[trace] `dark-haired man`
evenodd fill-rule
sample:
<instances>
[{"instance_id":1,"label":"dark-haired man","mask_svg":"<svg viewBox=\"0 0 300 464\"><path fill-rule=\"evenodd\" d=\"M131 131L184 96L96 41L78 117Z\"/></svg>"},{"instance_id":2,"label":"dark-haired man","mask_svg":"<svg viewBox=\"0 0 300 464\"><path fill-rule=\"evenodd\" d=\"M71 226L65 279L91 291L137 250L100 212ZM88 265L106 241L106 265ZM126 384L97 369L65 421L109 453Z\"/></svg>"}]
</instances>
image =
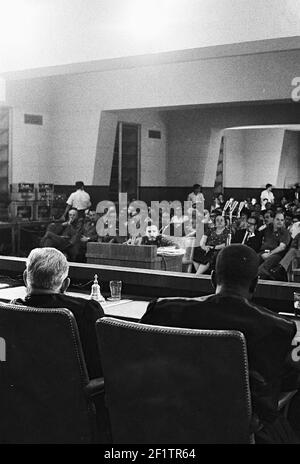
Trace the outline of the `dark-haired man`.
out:
<instances>
[{"instance_id":1,"label":"dark-haired man","mask_svg":"<svg viewBox=\"0 0 300 464\"><path fill-rule=\"evenodd\" d=\"M264 211L263 212L263 222L264 222L258 229L259 232L264 231L266 228L268 226L274 222L274 218L275 214L274 214L273 210L269 209Z\"/></svg>"},{"instance_id":2,"label":"dark-haired man","mask_svg":"<svg viewBox=\"0 0 300 464\"><path fill-rule=\"evenodd\" d=\"M257 217L251 216L247 218L247 222L246 229L237 230L232 239L232 243L237 243L244 244L248 246L257 252L259 251L261 246L262 236L257 230Z\"/></svg>"},{"instance_id":3,"label":"dark-haired man","mask_svg":"<svg viewBox=\"0 0 300 464\"><path fill-rule=\"evenodd\" d=\"M215 288L215 294L199 298L178 298L154 300L150 303L146 312L140 322L147 324L197 329L237 330L242 332L246 339L250 372L253 409L265 431L277 425L279 418L277 408L279 394L282 380L281 375L285 368L285 363L292 350L292 342L297 330L296 324L277 315L265 308L251 302L256 285L259 259L256 253L251 248L244 245L235 244L226 247L221 250L217 258L215 271L212 275L212 281Z\"/></svg>"}]
</instances>

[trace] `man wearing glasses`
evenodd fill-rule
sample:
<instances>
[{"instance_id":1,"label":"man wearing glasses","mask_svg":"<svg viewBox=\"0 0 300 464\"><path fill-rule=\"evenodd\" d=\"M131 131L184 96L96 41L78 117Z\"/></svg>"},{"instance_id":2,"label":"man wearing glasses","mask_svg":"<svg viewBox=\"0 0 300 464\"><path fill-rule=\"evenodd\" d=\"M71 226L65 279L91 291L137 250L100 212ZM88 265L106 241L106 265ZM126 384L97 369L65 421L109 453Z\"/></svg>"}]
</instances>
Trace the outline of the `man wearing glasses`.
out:
<instances>
[{"instance_id":1,"label":"man wearing glasses","mask_svg":"<svg viewBox=\"0 0 300 464\"><path fill-rule=\"evenodd\" d=\"M232 243L238 243L246 245L253 249L256 253L261 249L262 236L257 230L257 217L248 217L247 221L247 225L246 229L237 230L233 238Z\"/></svg>"}]
</instances>

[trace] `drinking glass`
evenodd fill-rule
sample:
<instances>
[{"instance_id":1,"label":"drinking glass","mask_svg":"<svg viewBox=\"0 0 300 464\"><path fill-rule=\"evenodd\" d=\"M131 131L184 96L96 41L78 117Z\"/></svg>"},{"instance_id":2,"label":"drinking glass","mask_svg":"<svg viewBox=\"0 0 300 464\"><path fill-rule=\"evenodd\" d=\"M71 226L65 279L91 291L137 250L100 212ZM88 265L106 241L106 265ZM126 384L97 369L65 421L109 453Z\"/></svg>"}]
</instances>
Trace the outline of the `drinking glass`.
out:
<instances>
[{"instance_id":1,"label":"drinking glass","mask_svg":"<svg viewBox=\"0 0 300 464\"><path fill-rule=\"evenodd\" d=\"M120 300L121 298L122 281L110 281L109 284L110 286L111 298L109 299L114 300Z\"/></svg>"}]
</instances>

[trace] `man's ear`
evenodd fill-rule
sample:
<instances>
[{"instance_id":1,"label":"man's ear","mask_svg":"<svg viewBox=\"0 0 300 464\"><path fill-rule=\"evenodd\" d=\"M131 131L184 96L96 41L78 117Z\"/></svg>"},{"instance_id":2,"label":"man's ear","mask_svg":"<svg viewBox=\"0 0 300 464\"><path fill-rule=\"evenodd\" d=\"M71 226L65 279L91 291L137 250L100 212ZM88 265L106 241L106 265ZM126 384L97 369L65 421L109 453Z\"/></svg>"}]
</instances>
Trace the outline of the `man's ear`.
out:
<instances>
[{"instance_id":1,"label":"man's ear","mask_svg":"<svg viewBox=\"0 0 300 464\"><path fill-rule=\"evenodd\" d=\"M216 283L216 275L215 270L212 270L211 275L211 282L214 289L216 289L217 284Z\"/></svg>"},{"instance_id":2,"label":"man's ear","mask_svg":"<svg viewBox=\"0 0 300 464\"><path fill-rule=\"evenodd\" d=\"M23 275L23 280L26 287L27 287L27 270L24 270Z\"/></svg>"},{"instance_id":3,"label":"man's ear","mask_svg":"<svg viewBox=\"0 0 300 464\"><path fill-rule=\"evenodd\" d=\"M253 279L249 287L249 291L250 293L254 293L257 285L258 283L258 275L257 277Z\"/></svg>"},{"instance_id":4,"label":"man's ear","mask_svg":"<svg viewBox=\"0 0 300 464\"><path fill-rule=\"evenodd\" d=\"M68 288L70 284L70 278L68 277L66 278L65 278L61 287L61 293L64 293Z\"/></svg>"}]
</instances>

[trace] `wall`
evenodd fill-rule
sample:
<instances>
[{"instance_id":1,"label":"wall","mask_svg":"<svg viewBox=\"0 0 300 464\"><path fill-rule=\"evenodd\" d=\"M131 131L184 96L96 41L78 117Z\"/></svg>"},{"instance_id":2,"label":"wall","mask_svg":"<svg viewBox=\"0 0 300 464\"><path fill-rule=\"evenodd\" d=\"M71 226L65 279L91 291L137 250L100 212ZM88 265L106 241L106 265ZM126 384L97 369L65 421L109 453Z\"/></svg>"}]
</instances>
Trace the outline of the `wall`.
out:
<instances>
[{"instance_id":1,"label":"wall","mask_svg":"<svg viewBox=\"0 0 300 464\"><path fill-rule=\"evenodd\" d=\"M284 185L279 185L277 180L282 149L284 133L284 129L280 129L276 128L272 129L264 128L266 129L256 129L226 130L225 134L224 187L237 187L254 188L264 186L267 182L280 187Z\"/></svg>"},{"instance_id":2,"label":"wall","mask_svg":"<svg viewBox=\"0 0 300 464\"><path fill-rule=\"evenodd\" d=\"M115 118L103 120L103 111L144 108L177 108L188 105L194 105L264 101L290 99L292 77L300 75L300 50L285 51L213 57L152 64L148 66L131 65L116 69L54 77L7 81L6 104L12 107L16 113L13 130L13 182L30 181L25 176L34 176L36 181L51 181L57 184L71 184L79 177L87 184L97 183L107 185L111 155L111 143ZM211 131L233 125L252 124L280 123L279 119L300 119L291 114L281 117L280 112L271 107L254 110L244 105L243 108L231 107L189 110L185 114L168 112L167 130L168 134L167 171L163 160L166 143L163 139L158 151L154 142L142 144L142 185L162 185L165 179L168 186L189 186L196 180L203 183L210 151ZM24 130L21 123L22 112L42 112L49 121L43 128L42 141L36 132ZM204 180L207 186L213 185L215 166L211 166L209 177ZM164 122L156 115L151 121L164 129ZM105 134L100 133L103 126Z\"/></svg>"},{"instance_id":3,"label":"wall","mask_svg":"<svg viewBox=\"0 0 300 464\"><path fill-rule=\"evenodd\" d=\"M18 85L13 87L13 93L10 97L7 94L7 99L12 109L11 146L11 154L12 163L11 168L12 176L11 183L24 182L52 182L53 176L52 164L53 146L53 117L50 111L51 91L51 87L46 79L34 79L26 81L18 81ZM24 113L33 114L38 114L43 116L43 126L38 125L24 124ZM9 94L11 94L11 88L8 84Z\"/></svg>"},{"instance_id":4,"label":"wall","mask_svg":"<svg viewBox=\"0 0 300 464\"><path fill-rule=\"evenodd\" d=\"M209 108L204 107L188 110L168 111L166 114L168 130L168 155L167 186L187 186L197 182L207 187L213 187L215 178L221 134L224 128L253 125L292 124L300 123L299 107L297 103L272 104L219 106ZM273 148L271 144L265 154L266 159L259 158L262 162L259 169L255 167L255 163L247 168L251 170L251 182L245 177L246 186L259 187L267 183L264 179L270 175L270 170L273 166L273 160L271 154ZM241 175L241 166L236 155L227 172L228 186L238 186ZM254 136L254 140L249 140L250 145L254 144L254 152L264 151L264 140L255 148L256 141ZM277 161L277 171L271 174L274 184L276 184L279 165L280 154L278 152ZM248 146L247 153L251 152L252 148ZM282 146L281 142L280 151Z\"/></svg>"}]
</instances>

